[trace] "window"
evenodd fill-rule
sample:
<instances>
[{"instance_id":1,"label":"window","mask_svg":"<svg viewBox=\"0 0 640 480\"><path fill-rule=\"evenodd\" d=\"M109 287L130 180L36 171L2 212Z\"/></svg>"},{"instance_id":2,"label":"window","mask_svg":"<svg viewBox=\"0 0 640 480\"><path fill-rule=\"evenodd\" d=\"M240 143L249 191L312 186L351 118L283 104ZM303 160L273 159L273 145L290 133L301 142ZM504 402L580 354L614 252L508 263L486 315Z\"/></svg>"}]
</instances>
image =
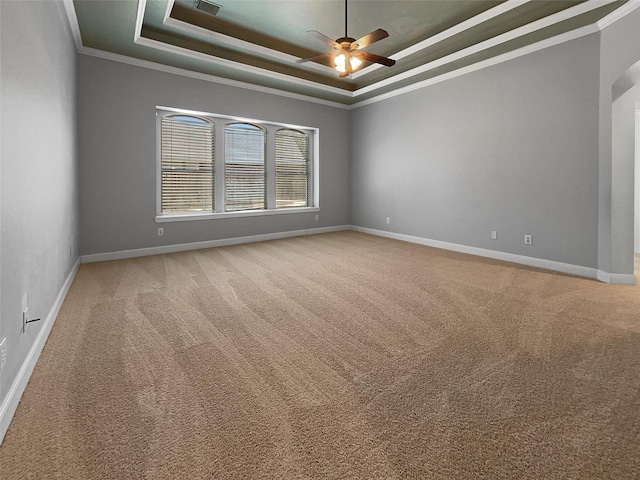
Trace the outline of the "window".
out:
<instances>
[{"instance_id":1,"label":"window","mask_svg":"<svg viewBox=\"0 0 640 480\"><path fill-rule=\"evenodd\" d=\"M169 221L299 212L318 210L317 185L317 129L226 117L217 115L158 107L158 194L157 221Z\"/></svg>"},{"instance_id":2,"label":"window","mask_svg":"<svg viewBox=\"0 0 640 480\"><path fill-rule=\"evenodd\" d=\"M161 129L161 213L212 211L214 207L213 191L214 187L213 176L214 139L215 125L207 120L197 117L182 115L162 116Z\"/></svg>"},{"instance_id":3,"label":"window","mask_svg":"<svg viewBox=\"0 0 640 480\"><path fill-rule=\"evenodd\" d=\"M276 208L289 207L307 206L309 201L309 137L305 132L291 129L281 129L276 132L275 140Z\"/></svg>"},{"instance_id":4,"label":"window","mask_svg":"<svg viewBox=\"0 0 640 480\"><path fill-rule=\"evenodd\" d=\"M228 125L225 129L225 211L236 211L260 209L264 209L266 202L265 196L266 192L265 183L265 150L266 132L261 128L252 124L239 123Z\"/></svg>"}]
</instances>

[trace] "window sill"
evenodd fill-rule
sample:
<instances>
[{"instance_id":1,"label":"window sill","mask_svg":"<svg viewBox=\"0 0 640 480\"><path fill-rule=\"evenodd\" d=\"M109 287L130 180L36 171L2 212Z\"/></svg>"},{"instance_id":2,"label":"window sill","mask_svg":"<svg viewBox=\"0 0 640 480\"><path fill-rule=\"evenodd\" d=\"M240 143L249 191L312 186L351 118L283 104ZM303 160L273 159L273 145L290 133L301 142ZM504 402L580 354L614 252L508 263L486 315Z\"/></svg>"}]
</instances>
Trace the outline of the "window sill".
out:
<instances>
[{"instance_id":1,"label":"window sill","mask_svg":"<svg viewBox=\"0 0 640 480\"><path fill-rule=\"evenodd\" d=\"M205 220L210 220L228 218L235 218L261 216L317 212L321 209L318 207L296 207L294 208L284 208L268 210L253 210L237 212L196 213L174 214L163 214L155 216L155 222L160 223Z\"/></svg>"}]
</instances>

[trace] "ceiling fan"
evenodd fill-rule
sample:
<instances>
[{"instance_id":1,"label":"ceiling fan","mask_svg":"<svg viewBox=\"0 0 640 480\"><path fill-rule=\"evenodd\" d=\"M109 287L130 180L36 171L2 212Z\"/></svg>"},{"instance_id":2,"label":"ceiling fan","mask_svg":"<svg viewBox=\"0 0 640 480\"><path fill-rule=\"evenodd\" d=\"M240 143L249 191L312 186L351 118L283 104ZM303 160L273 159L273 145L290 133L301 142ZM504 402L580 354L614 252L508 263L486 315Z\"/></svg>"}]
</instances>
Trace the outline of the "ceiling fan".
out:
<instances>
[{"instance_id":1,"label":"ceiling fan","mask_svg":"<svg viewBox=\"0 0 640 480\"><path fill-rule=\"evenodd\" d=\"M315 30L308 30L307 32L333 47L334 51L307 58L297 60L297 63L332 58L335 68L339 73L339 77L344 77L354 72L362 65L363 61L369 61L390 67L395 64L395 60L361 50L372 44L389 36L388 32L382 29L378 29L356 40L347 34L347 0L345 0L345 36L334 40Z\"/></svg>"}]
</instances>

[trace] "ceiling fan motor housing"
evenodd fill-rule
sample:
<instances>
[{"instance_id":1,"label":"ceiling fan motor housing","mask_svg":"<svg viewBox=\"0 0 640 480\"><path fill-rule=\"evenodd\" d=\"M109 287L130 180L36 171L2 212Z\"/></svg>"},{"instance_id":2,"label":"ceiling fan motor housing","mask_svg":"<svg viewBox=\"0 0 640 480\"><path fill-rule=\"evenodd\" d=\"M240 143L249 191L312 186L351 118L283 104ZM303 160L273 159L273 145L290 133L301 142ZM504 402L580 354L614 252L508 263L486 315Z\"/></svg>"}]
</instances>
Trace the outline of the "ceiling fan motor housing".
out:
<instances>
[{"instance_id":1,"label":"ceiling fan motor housing","mask_svg":"<svg viewBox=\"0 0 640 480\"><path fill-rule=\"evenodd\" d=\"M345 43L346 44L349 45L356 41L356 39L349 37L341 37L336 40L336 43L341 44L343 47Z\"/></svg>"}]
</instances>

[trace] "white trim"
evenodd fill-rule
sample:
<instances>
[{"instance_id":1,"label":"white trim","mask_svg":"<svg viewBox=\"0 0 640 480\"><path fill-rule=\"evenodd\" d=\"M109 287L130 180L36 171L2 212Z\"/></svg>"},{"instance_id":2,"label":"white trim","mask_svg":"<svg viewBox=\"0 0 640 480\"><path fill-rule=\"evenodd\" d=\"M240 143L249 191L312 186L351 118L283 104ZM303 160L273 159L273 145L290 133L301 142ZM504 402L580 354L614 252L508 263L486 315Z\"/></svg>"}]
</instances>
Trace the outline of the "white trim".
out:
<instances>
[{"instance_id":1,"label":"white trim","mask_svg":"<svg viewBox=\"0 0 640 480\"><path fill-rule=\"evenodd\" d=\"M80 256L80 263L90 263L140 257L209 248L252 243L271 240L350 230L451 251L488 258L541 269L598 280L610 284L636 285L636 277L631 274L611 274L594 268L514 254L409 235L352 225L335 226L271 233L198 242L168 245L85 255Z\"/></svg>"},{"instance_id":2,"label":"white trim","mask_svg":"<svg viewBox=\"0 0 640 480\"><path fill-rule=\"evenodd\" d=\"M296 62L300 57L296 56L229 36L216 32L169 17L163 22L166 26L208 37L215 41L247 50L257 55L279 61L286 62ZM297 67L314 71L327 77L336 77L335 70L323 65L313 62L309 62L302 64L298 64Z\"/></svg>"},{"instance_id":3,"label":"white trim","mask_svg":"<svg viewBox=\"0 0 640 480\"><path fill-rule=\"evenodd\" d=\"M597 24L599 30L602 30L619 20L636 9L640 7L640 2L632 0L620 7L615 10L608 15L598 21Z\"/></svg>"},{"instance_id":4,"label":"white trim","mask_svg":"<svg viewBox=\"0 0 640 480\"><path fill-rule=\"evenodd\" d=\"M154 219L156 223L159 223L206 220L215 220L229 218L249 217L285 214L296 214L316 212L320 211L320 207L299 207L295 208L286 208L254 210L231 212L217 212L173 214L157 214Z\"/></svg>"},{"instance_id":5,"label":"white trim","mask_svg":"<svg viewBox=\"0 0 640 480\"><path fill-rule=\"evenodd\" d=\"M312 96L290 92L275 88L262 86L246 82L220 77L210 74L193 71L127 56L120 54L100 50L84 46L78 23L73 0L63 0L78 53L89 56L149 69L196 79L245 89L309 102L342 109L350 109L349 105ZM146 0L139 1L146 4Z\"/></svg>"},{"instance_id":6,"label":"white trim","mask_svg":"<svg viewBox=\"0 0 640 480\"><path fill-rule=\"evenodd\" d=\"M490 59L394 91L359 102L348 104L321 99L314 96L292 93L277 88L265 87L246 82L234 80L148 61L86 47L82 43L79 27L72 0L63 0L78 53L137 66L207 81L310 102L348 110L386 99L443 81L545 48L602 30L613 23L640 7L640 2L632 1L622 6L598 22L507 53L499 56L500 60ZM615 0L589 0L551 16L494 38L489 41L519 32L523 35L543 26L542 22L552 17L558 22L605 5ZM340 94L352 98L365 93L360 89L355 92L341 91ZM147 0L139 0L137 22L140 15L140 9L144 10ZM383 83L379 82L368 87L371 91L381 87ZM286 75L288 81L299 84L301 80ZM136 35L139 35L139 26L136 22ZM506 1L503 8L512 7ZM316 89L321 84L311 82ZM523 30L531 29L531 25L539 25L533 30ZM568 10L572 15L565 15Z\"/></svg>"},{"instance_id":7,"label":"white trim","mask_svg":"<svg viewBox=\"0 0 640 480\"><path fill-rule=\"evenodd\" d=\"M172 107L156 106L156 160L157 164L156 179L156 210L155 219L156 223L206 220L227 218L272 215L309 213L319 211L319 197L315 194L319 187L319 163L318 158L319 127L304 126L236 116L183 109ZM161 123L163 118L173 114L195 116L205 119L215 126L215 151L213 161L214 172L223 172L223 176L214 175L214 211L162 214L162 172ZM224 195L225 149L224 145L226 125L237 122L254 124L266 132L267 148L265 154L265 160L266 204L264 209L228 212L224 211L225 206ZM275 179L275 142L267 140L275 138L275 132L283 128L292 129L306 133L313 143L313 153L310 152L311 176L307 200L313 198L313 205L296 207L276 208L275 189L275 183L269 179Z\"/></svg>"},{"instance_id":8,"label":"white trim","mask_svg":"<svg viewBox=\"0 0 640 480\"><path fill-rule=\"evenodd\" d=\"M209 55L144 37L141 34L144 21L144 15L147 0L139 0L134 33L134 43L140 45L172 53L176 53L215 64L237 69L249 73L256 73L271 78L290 81L293 79L295 83L313 87L351 97L351 92L336 87L332 87L321 83L294 77L262 68ZM170 12L176 0L169 0L165 13L164 24L203 35L209 34L214 35L211 31L190 25L170 17ZM219 34L213 39L223 40L227 43L239 42L237 46L247 48L245 44L257 47L256 45L241 41L225 35ZM282 58L277 59L293 62L298 58L277 51ZM268 52L275 52L264 47L259 47L265 50L260 53L265 56L271 56Z\"/></svg>"},{"instance_id":9,"label":"white trim","mask_svg":"<svg viewBox=\"0 0 640 480\"><path fill-rule=\"evenodd\" d=\"M189 243L168 245L112 252L84 255L80 256L81 263L89 263L122 259L179 252L193 250L259 242L264 241L294 237L348 230L351 228L348 224L339 226L323 227L255 235Z\"/></svg>"},{"instance_id":10,"label":"white trim","mask_svg":"<svg viewBox=\"0 0 640 480\"><path fill-rule=\"evenodd\" d=\"M282 232L208 241L154 247L97 254L83 255L77 260L67 277L12 385L0 407L0 446L4 438L22 396L66 296L75 278L80 264L170 253L191 250L249 243L340 231L351 230L398 240L474 255L595 279L612 284L636 285L636 277L631 274L612 274L591 268L474 247L352 225L337 226Z\"/></svg>"},{"instance_id":11,"label":"white trim","mask_svg":"<svg viewBox=\"0 0 640 480\"><path fill-rule=\"evenodd\" d=\"M394 76L382 80L368 86L357 89L352 95L355 97L359 96L417 75L485 50L555 24L573 17L601 7L616 0L588 0L588 1L512 30L458 51Z\"/></svg>"},{"instance_id":12,"label":"white trim","mask_svg":"<svg viewBox=\"0 0 640 480\"><path fill-rule=\"evenodd\" d=\"M167 21L170 17L171 12L175 3L175 0L169 0L167 3L167 7L165 11L165 14L163 19L163 23L166 23ZM139 30L137 26L136 27L136 31L138 32L142 29L140 28Z\"/></svg>"},{"instance_id":13,"label":"white trim","mask_svg":"<svg viewBox=\"0 0 640 480\"><path fill-rule=\"evenodd\" d=\"M627 285L636 285L637 283L635 275L631 274L613 274L599 270L597 272L597 279L602 282L610 284Z\"/></svg>"},{"instance_id":14,"label":"white trim","mask_svg":"<svg viewBox=\"0 0 640 480\"><path fill-rule=\"evenodd\" d=\"M134 31L134 43L137 43L141 36L141 31L143 26L144 20L144 14L146 7L146 0L139 0L136 17L136 25ZM172 1L168 3L174 3Z\"/></svg>"},{"instance_id":15,"label":"white trim","mask_svg":"<svg viewBox=\"0 0 640 480\"><path fill-rule=\"evenodd\" d=\"M354 109L381 101L448 80L495 65L541 50L575 39L580 38L595 33L599 31L596 25L589 25L520 48L443 74L380 95L352 104L349 109Z\"/></svg>"},{"instance_id":16,"label":"white trim","mask_svg":"<svg viewBox=\"0 0 640 480\"><path fill-rule=\"evenodd\" d=\"M193 71L127 56L83 46L79 52L81 54L112 61L163 72L215 83L283 97L290 98L337 108L349 110L350 106L345 104L315 97L307 95L299 94L271 87L267 87L199 72Z\"/></svg>"},{"instance_id":17,"label":"white trim","mask_svg":"<svg viewBox=\"0 0 640 480\"><path fill-rule=\"evenodd\" d=\"M63 0L63 4L68 18L71 29L71 31L77 51L80 52L83 47L83 45L75 8L73 4L73 0Z\"/></svg>"},{"instance_id":18,"label":"white trim","mask_svg":"<svg viewBox=\"0 0 640 480\"><path fill-rule=\"evenodd\" d=\"M262 68L209 55L144 37L140 36L140 31L136 30L134 43L164 51L176 53L215 64L235 68L241 71L262 75L268 78L294 80L297 84L309 86L351 98L357 97L420 74L457 60L509 41L565 20L604 6L617 0L587 0L587 1L510 31L428 63L399 74L358 89L352 92L335 87L328 86L322 83L293 77L289 75ZM140 19L144 14L144 9L139 8L137 17L136 29L142 27ZM146 6L146 0L139 0L139 7L144 3Z\"/></svg>"},{"instance_id":19,"label":"white trim","mask_svg":"<svg viewBox=\"0 0 640 480\"><path fill-rule=\"evenodd\" d=\"M351 226L353 230L374 235L380 236L447 250L499 260L558 272L573 275L595 279L599 279L597 270L593 268L514 254L475 247L408 235L357 226Z\"/></svg>"},{"instance_id":20,"label":"white trim","mask_svg":"<svg viewBox=\"0 0 640 480\"><path fill-rule=\"evenodd\" d=\"M82 42L76 15L72 0L63 0L68 16L78 53L164 72L212 82L319 104L349 110L380 101L481 69L555 45L599 31L628 14L640 6L640 2L630 2L624 5L597 23L580 28L504 54L442 75L359 102L348 104L318 98L314 96L294 93L276 88L262 86L250 83L165 65L150 61L85 47ZM608 4L613 0L590 0L569 9L575 15ZM360 89L354 93L343 91L339 94L352 98L362 94ZM299 84L299 79L287 76L287 80ZM146 5L146 0L139 0L139 5ZM571 17L562 18L558 17L556 21L561 21ZM315 89L319 84L312 82Z\"/></svg>"},{"instance_id":21,"label":"white trim","mask_svg":"<svg viewBox=\"0 0 640 480\"><path fill-rule=\"evenodd\" d=\"M533 0L509 0L496 6L454 26L392 55L389 57L396 61L418 52L455 35L505 13L513 9L528 3ZM372 72L383 67L378 64L373 64L358 71L350 76L354 79Z\"/></svg>"},{"instance_id":22,"label":"white trim","mask_svg":"<svg viewBox=\"0 0 640 480\"><path fill-rule=\"evenodd\" d=\"M267 78L279 80L288 81L303 86L313 87L319 90L350 98L353 96L351 91L309 80L298 78L294 76L265 69L242 63L229 60L166 43L144 37L141 37L135 41L136 44L172 53L176 53L199 60L202 60L214 64L236 69L243 72L261 75Z\"/></svg>"},{"instance_id":23,"label":"white trim","mask_svg":"<svg viewBox=\"0 0 640 480\"><path fill-rule=\"evenodd\" d=\"M300 130L310 133L318 134L320 128L294 124L251 118L225 114L221 114L180 108L157 105L155 109L173 113L209 117L215 119L227 120L234 122L240 122L260 124L269 124L274 126Z\"/></svg>"},{"instance_id":24,"label":"white trim","mask_svg":"<svg viewBox=\"0 0 640 480\"><path fill-rule=\"evenodd\" d=\"M77 272L80 264L80 259L78 259L72 268L48 314L42 325L38 334L32 346L8 392L4 400L0 406L0 444L1 444L7 431L22 396L51 330L65 298L69 290Z\"/></svg>"}]
</instances>

